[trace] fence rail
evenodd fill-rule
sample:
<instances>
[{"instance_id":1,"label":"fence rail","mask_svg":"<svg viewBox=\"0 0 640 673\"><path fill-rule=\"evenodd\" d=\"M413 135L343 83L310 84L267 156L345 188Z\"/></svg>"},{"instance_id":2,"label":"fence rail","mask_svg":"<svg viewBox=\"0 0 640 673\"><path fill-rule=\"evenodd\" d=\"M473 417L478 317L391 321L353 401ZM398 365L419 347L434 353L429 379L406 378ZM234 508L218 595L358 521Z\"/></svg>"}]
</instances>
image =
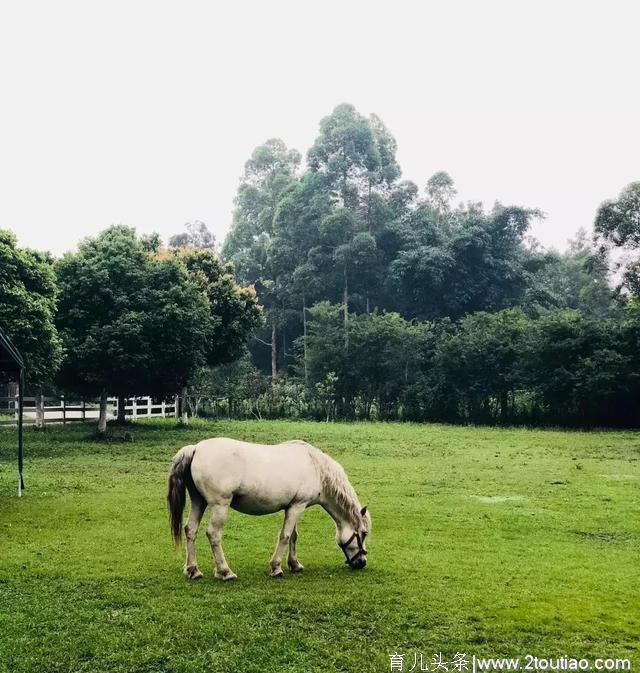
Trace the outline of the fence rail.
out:
<instances>
[{"instance_id":1,"label":"fence rail","mask_svg":"<svg viewBox=\"0 0 640 673\"><path fill-rule=\"evenodd\" d=\"M99 415L99 400L81 400L62 397L56 398L44 397L42 407L44 423L63 423L80 421L97 420ZM149 396L127 398L125 405L125 416L130 419L158 417L170 417L177 416L178 410L178 399L176 395L171 401L155 399ZM16 424L18 417L18 395L9 397L0 397L0 425ZM38 397L25 397L23 401L23 421L26 426L36 424ZM107 419L117 418L118 406L118 401L116 397L107 398Z\"/></svg>"}]
</instances>

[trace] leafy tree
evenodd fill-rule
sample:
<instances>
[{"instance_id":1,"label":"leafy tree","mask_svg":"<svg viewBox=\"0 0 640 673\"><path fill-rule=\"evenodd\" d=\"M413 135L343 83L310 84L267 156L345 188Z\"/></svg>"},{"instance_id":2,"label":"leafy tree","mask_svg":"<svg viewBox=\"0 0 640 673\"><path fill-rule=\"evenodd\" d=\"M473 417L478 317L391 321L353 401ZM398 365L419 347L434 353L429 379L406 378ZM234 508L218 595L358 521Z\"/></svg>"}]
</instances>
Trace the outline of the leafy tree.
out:
<instances>
[{"instance_id":1,"label":"leafy tree","mask_svg":"<svg viewBox=\"0 0 640 673\"><path fill-rule=\"evenodd\" d=\"M527 253L523 245L523 238L533 218L541 215L537 211L513 206L507 207L497 204L490 213L485 213L479 205L471 204L465 209L459 209L446 218L429 203L423 203L416 209L397 255L390 264L387 281L393 302L405 316L430 319L446 316L457 318L476 311L495 311L514 306L522 302L528 284Z\"/></svg>"},{"instance_id":2,"label":"leafy tree","mask_svg":"<svg viewBox=\"0 0 640 673\"><path fill-rule=\"evenodd\" d=\"M535 317L551 309L576 309L585 313L605 317L613 316L618 312L609 280L608 261L605 252L595 250L588 239L586 231L582 228L570 243L566 252L532 250L526 264L530 277L522 304L526 311Z\"/></svg>"},{"instance_id":3,"label":"leafy tree","mask_svg":"<svg viewBox=\"0 0 640 673\"><path fill-rule=\"evenodd\" d=\"M633 182L623 189L617 200L609 200L604 202L597 211L595 223L595 234L602 244L609 244L630 254L632 258L623 265L622 285L628 289L636 297L640 296L640 259L637 254L640 249L640 182Z\"/></svg>"},{"instance_id":4,"label":"leafy tree","mask_svg":"<svg viewBox=\"0 0 640 673\"><path fill-rule=\"evenodd\" d=\"M54 321L58 291L55 276L50 258L41 253L18 247L16 238L11 232L0 230L0 325L22 354L26 367L26 382L28 387L41 391L42 387L51 381L62 360L62 345Z\"/></svg>"},{"instance_id":5,"label":"leafy tree","mask_svg":"<svg viewBox=\"0 0 640 673\"><path fill-rule=\"evenodd\" d=\"M428 195L428 199L431 205L437 210L443 212L449 212L451 201L457 193L452 178L445 171L439 171L429 178L426 189Z\"/></svg>"},{"instance_id":6,"label":"leafy tree","mask_svg":"<svg viewBox=\"0 0 640 673\"><path fill-rule=\"evenodd\" d=\"M513 418L515 406L515 393L524 386L524 377L520 355L523 349L523 341L527 326L525 316L518 310L508 310L492 314L481 312L464 317L454 335L439 342L436 364L443 379L449 382L457 398L457 411L464 420L487 422L498 420L505 422Z\"/></svg>"},{"instance_id":7,"label":"leafy tree","mask_svg":"<svg viewBox=\"0 0 640 673\"><path fill-rule=\"evenodd\" d=\"M169 240L169 248L192 248L210 250L216 250L216 244L215 236L208 228L205 223L199 220L186 223L186 232L173 235ZM153 234L149 237L144 237L144 241L146 245L155 251L159 250L159 236Z\"/></svg>"},{"instance_id":8,"label":"leafy tree","mask_svg":"<svg viewBox=\"0 0 640 673\"><path fill-rule=\"evenodd\" d=\"M386 418L392 415L403 390L413 379L421 358L422 345L425 335L422 326L413 325L394 313L378 313L350 316L350 344L348 355L342 346L343 334L340 323L342 307L323 302L315 305L310 311L308 343L308 365L310 381L316 389L330 378L341 415L354 416L359 405L359 414L364 418L369 418L374 406L379 417Z\"/></svg>"},{"instance_id":9,"label":"leafy tree","mask_svg":"<svg viewBox=\"0 0 640 673\"><path fill-rule=\"evenodd\" d=\"M105 407L107 391L120 397L119 419L124 421L124 399L137 394L169 395L180 388L184 389L201 366L213 366L236 359L242 354L247 340L261 319L254 292L234 283L231 265L221 263L216 254L208 249L188 248L171 255L151 253L131 228L113 227L82 243L78 252L65 255L56 265L61 291L58 325L67 347L67 355L62 372L62 381L66 386L102 396L101 431L106 427ZM181 411L186 415L184 402Z\"/></svg>"},{"instance_id":10,"label":"leafy tree","mask_svg":"<svg viewBox=\"0 0 640 673\"><path fill-rule=\"evenodd\" d=\"M165 395L175 392L205 360L206 344L214 331L209 304L199 285L176 258L159 258L148 252L131 227L115 226L81 244L77 253L68 253L55 265L61 293L57 323L66 348L66 356L61 372L63 386L86 393L101 395L100 432L106 431L106 397L108 392L119 397L119 421L124 420L124 402L127 396L142 394Z\"/></svg>"},{"instance_id":11,"label":"leafy tree","mask_svg":"<svg viewBox=\"0 0 640 673\"><path fill-rule=\"evenodd\" d=\"M585 316L576 311L563 311L547 315L532 324L522 356L527 369L530 387L539 398L543 413L547 420L556 423L586 425L628 422L629 394L633 378L637 377L631 366L632 358L625 352L623 335L618 322Z\"/></svg>"},{"instance_id":12,"label":"leafy tree","mask_svg":"<svg viewBox=\"0 0 640 673\"><path fill-rule=\"evenodd\" d=\"M287 285L278 281L277 247L273 245L274 233L274 220L280 198L296 181L296 173L300 160L299 152L288 149L280 139L271 139L254 150L251 158L247 161L238 192L232 226L223 246L223 257L233 262L239 281L255 285L261 305L265 307L270 334L259 334L258 344L263 343L270 337L272 378L274 382L277 374L277 329L283 318L281 309Z\"/></svg>"},{"instance_id":13,"label":"leafy tree","mask_svg":"<svg viewBox=\"0 0 640 673\"><path fill-rule=\"evenodd\" d=\"M377 249L377 241L374 235L390 212L385 206L385 201L401 172L395 158L396 142L377 116L372 116L368 119L358 113L352 105L342 104L321 121L319 135L308 154L309 171L323 179L316 184L335 204L334 210L323 217L320 223L320 247L309 249L308 260L318 267L337 271L329 286L341 285L346 349L349 342L348 318L351 293L359 294L359 305L367 311L371 308L372 278L382 276L379 266L382 256Z\"/></svg>"},{"instance_id":14,"label":"leafy tree","mask_svg":"<svg viewBox=\"0 0 640 673\"><path fill-rule=\"evenodd\" d=\"M222 262L218 255L210 250L192 249L177 254L175 258L185 266L191 278L198 283L204 292L208 302L211 321L209 340L205 345L205 356L207 365L212 367L231 362L244 354L246 343L256 328L261 325L262 317L261 310L257 303L255 290L251 287L241 287L234 280L234 270L232 264Z\"/></svg>"}]
</instances>

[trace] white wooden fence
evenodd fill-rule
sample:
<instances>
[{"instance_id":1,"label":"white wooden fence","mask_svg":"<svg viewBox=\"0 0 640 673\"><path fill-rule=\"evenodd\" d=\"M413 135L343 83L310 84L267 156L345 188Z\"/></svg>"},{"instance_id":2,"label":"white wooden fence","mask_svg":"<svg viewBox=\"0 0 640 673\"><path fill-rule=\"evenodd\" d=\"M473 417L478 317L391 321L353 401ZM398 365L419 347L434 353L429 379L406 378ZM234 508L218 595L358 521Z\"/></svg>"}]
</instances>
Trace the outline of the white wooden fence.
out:
<instances>
[{"instance_id":1,"label":"white wooden fence","mask_svg":"<svg viewBox=\"0 0 640 673\"><path fill-rule=\"evenodd\" d=\"M93 420L97 420L99 415L99 402L92 400L88 401L66 398L62 396L59 398L43 397L44 424L51 422L58 423ZM178 400L177 396L170 400L157 400L148 396L126 399L125 414L128 419L133 420L140 418L165 417L173 417L178 415ZM13 397L0 397L0 424L17 423L18 413L18 396ZM24 424L36 424L36 397L24 397L23 420ZM113 397L107 399L107 419L117 418L118 404L118 399Z\"/></svg>"}]
</instances>

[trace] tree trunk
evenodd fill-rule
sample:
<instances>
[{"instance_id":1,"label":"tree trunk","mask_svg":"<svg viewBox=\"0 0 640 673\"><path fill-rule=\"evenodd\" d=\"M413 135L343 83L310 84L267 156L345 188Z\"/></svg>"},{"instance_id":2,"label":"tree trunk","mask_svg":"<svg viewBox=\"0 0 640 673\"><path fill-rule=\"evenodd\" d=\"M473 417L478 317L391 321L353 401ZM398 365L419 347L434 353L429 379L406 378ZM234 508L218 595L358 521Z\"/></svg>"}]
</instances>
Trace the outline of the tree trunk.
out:
<instances>
[{"instance_id":1,"label":"tree trunk","mask_svg":"<svg viewBox=\"0 0 640 673\"><path fill-rule=\"evenodd\" d=\"M41 391L36 397L36 428L42 429L45 425L44 402L44 396Z\"/></svg>"},{"instance_id":2,"label":"tree trunk","mask_svg":"<svg viewBox=\"0 0 640 673\"><path fill-rule=\"evenodd\" d=\"M180 407L181 411L180 420L180 425L185 426L189 425L187 408L188 390L186 385L181 388Z\"/></svg>"},{"instance_id":3,"label":"tree trunk","mask_svg":"<svg viewBox=\"0 0 640 673\"><path fill-rule=\"evenodd\" d=\"M345 351L348 351L349 345L349 339L348 322L349 318L348 309L348 279L347 268L345 264L343 275L344 282L343 287L343 301L344 313Z\"/></svg>"},{"instance_id":4,"label":"tree trunk","mask_svg":"<svg viewBox=\"0 0 640 673\"><path fill-rule=\"evenodd\" d=\"M508 391L501 391L500 396L500 419L502 423L506 423L508 419L509 412L508 405Z\"/></svg>"},{"instance_id":5,"label":"tree trunk","mask_svg":"<svg viewBox=\"0 0 640 673\"><path fill-rule=\"evenodd\" d=\"M302 296L302 300L303 330L303 346L304 368L304 377L305 389L308 389L308 373L307 350L307 335L306 304L306 300L304 292Z\"/></svg>"},{"instance_id":6,"label":"tree trunk","mask_svg":"<svg viewBox=\"0 0 640 673\"><path fill-rule=\"evenodd\" d=\"M100 397L99 415L98 424L98 433L102 435L106 434L107 424L107 394L105 390L102 390Z\"/></svg>"},{"instance_id":7,"label":"tree trunk","mask_svg":"<svg viewBox=\"0 0 640 673\"><path fill-rule=\"evenodd\" d=\"M118 424L124 424L126 419L126 404L127 398L122 395L118 395L117 400L117 420L116 418Z\"/></svg>"},{"instance_id":8,"label":"tree trunk","mask_svg":"<svg viewBox=\"0 0 640 673\"><path fill-rule=\"evenodd\" d=\"M194 394L193 400L190 404L191 412L192 417L197 417L199 413L200 405L202 401L202 397Z\"/></svg>"},{"instance_id":9,"label":"tree trunk","mask_svg":"<svg viewBox=\"0 0 640 673\"><path fill-rule=\"evenodd\" d=\"M283 316L283 323L281 327L282 335L282 354L281 369L286 375L287 367L287 358L286 335L286 322L284 318L284 301L282 306Z\"/></svg>"},{"instance_id":10,"label":"tree trunk","mask_svg":"<svg viewBox=\"0 0 640 673\"><path fill-rule=\"evenodd\" d=\"M372 191L371 178L368 181L368 186L367 209L367 221L368 231L370 234L372 230L371 215L371 197Z\"/></svg>"},{"instance_id":11,"label":"tree trunk","mask_svg":"<svg viewBox=\"0 0 640 673\"><path fill-rule=\"evenodd\" d=\"M275 384L277 377L277 340L276 342L277 334L275 318L272 322L271 350L271 372L272 384Z\"/></svg>"}]
</instances>

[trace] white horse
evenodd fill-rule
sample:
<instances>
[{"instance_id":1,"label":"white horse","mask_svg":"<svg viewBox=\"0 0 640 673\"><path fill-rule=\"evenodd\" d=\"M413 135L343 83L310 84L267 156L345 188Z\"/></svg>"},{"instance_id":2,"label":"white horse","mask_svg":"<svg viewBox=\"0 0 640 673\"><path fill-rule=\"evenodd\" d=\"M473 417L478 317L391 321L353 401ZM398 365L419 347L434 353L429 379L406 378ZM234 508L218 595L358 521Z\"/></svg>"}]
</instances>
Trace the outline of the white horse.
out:
<instances>
[{"instance_id":1,"label":"white horse","mask_svg":"<svg viewBox=\"0 0 640 673\"><path fill-rule=\"evenodd\" d=\"M185 526L186 558L184 573L190 580L203 577L197 565L195 543L198 527L207 505L212 509L207 532L215 563L215 576L223 580L231 580L236 578L226 561L221 543L223 527L229 507L246 514L261 515L284 510L285 516L275 551L269 563L269 575L278 578L283 576L281 561L288 544L288 565L292 572L301 572L303 568L296 556L297 521L306 508L319 503L334 520L336 525L336 541L344 553L347 565L356 570L366 566L365 537L370 533L371 519L366 507L362 507L342 467L326 454L303 441L295 440L276 445L261 445L224 438L213 438L183 448L175 455L169 475L168 496L171 529L176 545L180 545L183 513L188 489L191 502L190 515Z\"/></svg>"}]
</instances>

